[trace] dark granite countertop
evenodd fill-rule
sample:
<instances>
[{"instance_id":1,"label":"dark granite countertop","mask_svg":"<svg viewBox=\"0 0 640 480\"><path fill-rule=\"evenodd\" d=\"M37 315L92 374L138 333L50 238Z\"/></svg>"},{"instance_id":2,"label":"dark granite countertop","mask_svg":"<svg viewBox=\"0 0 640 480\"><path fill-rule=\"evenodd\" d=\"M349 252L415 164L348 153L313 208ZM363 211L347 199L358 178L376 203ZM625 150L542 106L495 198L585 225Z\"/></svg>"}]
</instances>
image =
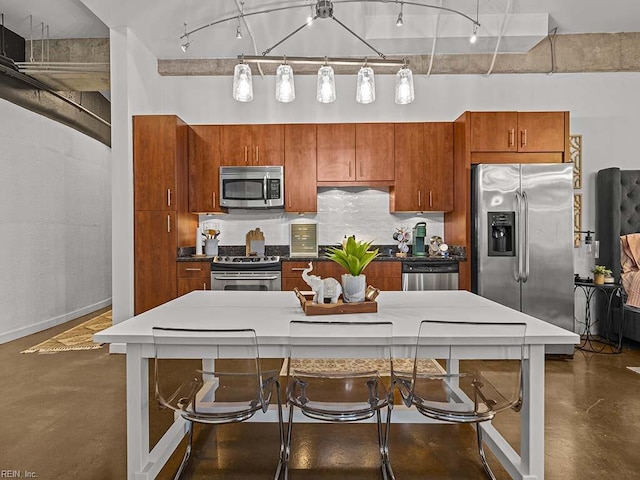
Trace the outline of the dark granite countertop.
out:
<instances>
[{"instance_id":1,"label":"dark granite countertop","mask_svg":"<svg viewBox=\"0 0 640 480\"><path fill-rule=\"evenodd\" d=\"M450 253L449 257L436 256L414 257L409 254L407 257L395 257L395 245L375 245L374 247L379 248L381 255L376 258L375 261L426 261L439 263L443 262L462 261L466 261L466 248L457 246L450 246ZM289 257L289 246L272 246L268 245L265 247L266 255L276 255L280 257L281 261L298 261L302 262L317 261L331 261L323 255L329 246L323 246L319 247L319 256L297 257ZM182 262L213 262L213 256L194 256L195 252L195 247L181 247L178 251L177 261ZM245 246L219 246L219 254L223 256L235 256L244 255L245 251Z\"/></svg>"}]
</instances>

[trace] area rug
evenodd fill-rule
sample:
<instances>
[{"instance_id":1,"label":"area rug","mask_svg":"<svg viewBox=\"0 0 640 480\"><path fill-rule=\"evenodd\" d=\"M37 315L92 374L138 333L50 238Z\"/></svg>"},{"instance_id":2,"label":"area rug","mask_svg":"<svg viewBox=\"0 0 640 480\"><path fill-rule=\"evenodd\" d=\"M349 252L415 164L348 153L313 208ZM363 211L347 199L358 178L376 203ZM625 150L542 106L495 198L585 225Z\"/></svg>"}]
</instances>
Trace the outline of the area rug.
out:
<instances>
[{"instance_id":1,"label":"area rug","mask_svg":"<svg viewBox=\"0 0 640 480\"><path fill-rule=\"evenodd\" d=\"M63 351L86 350L101 348L103 344L93 342L92 335L111 326L112 326L112 311L110 310L102 314L80 324L45 341L28 349L20 353L54 353Z\"/></svg>"},{"instance_id":2,"label":"area rug","mask_svg":"<svg viewBox=\"0 0 640 480\"><path fill-rule=\"evenodd\" d=\"M635 367L627 366L626 368L636 373L640 374L640 367Z\"/></svg>"},{"instance_id":3,"label":"area rug","mask_svg":"<svg viewBox=\"0 0 640 480\"><path fill-rule=\"evenodd\" d=\"M390 374L383 370L386 369L386 362L375 359L353 359L337 358L335 359L296 359L294 365L294 369L312 373L341 372L374 371L380 371L380 374L384 376ZM430 373L437 374L446 373L439 363L432 359L419 359L418 364L418 373ZM394 371L404 373L411 375L413 368L413 359L405 358L398 358L393 360ZM284 359L281 371L279 376L287 376L288 359Z\"/></svg>"}]
</instances>

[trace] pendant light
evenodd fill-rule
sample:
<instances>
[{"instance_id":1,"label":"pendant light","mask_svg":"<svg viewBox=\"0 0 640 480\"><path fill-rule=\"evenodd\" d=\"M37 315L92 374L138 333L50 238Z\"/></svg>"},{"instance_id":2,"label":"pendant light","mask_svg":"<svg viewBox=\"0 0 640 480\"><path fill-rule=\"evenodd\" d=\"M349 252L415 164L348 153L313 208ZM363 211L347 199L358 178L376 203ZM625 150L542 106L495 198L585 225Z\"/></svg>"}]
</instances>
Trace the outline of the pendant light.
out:
<instances>
[{"instance_id":1,"label":"pendant light","mask_svg":"<svg viewBox=\"0 0 640 480\"><path fill-rule=\"evenodd\" d=\"M233 90L233 98L240 102L249 102L253 100L253 93L251 71L249 65L243 63L239 63L234 67Z\"/></svg>"},{"instance_id":2,"label":"pendant light","mask_svg":"<svg viewBox=\"0 0 640 480\"><path fill-rule=\"evenodd\" d=\"M368 104L375 101L375 86L374 73L372 68L368 67L365 59L365 65L361 67L358 73L357 79L356 102L363 104Z\"/></svg>"},{"instance_id":3,"label":"pendant light","mask_svg":"<svg viewBox=\"0 0 640 480\"><path fill-rule=\"evenodd\" d=\"M318 69L317 82L317 100L321 103L333 103L336 99L336 95L334 71L332 67L326 64Z\"/></svg>"},{"instance_id":4,"label":"pendant light","mask_svg":"<svg viewBox=\"0 0 640 480\"><path fill-rule=\"evenodd\" d=\"M397 72L395 80L395 103L402 105L412 103L414 100L414 88L412 72L406 65L406 64Z\"/></svg>"},{"instance_id":5,"label":"pendant light","mask_svg":"<svg viewBox=\"0 0 640 480\"><path fill-rule=\"evenodd\" d=\"M284 59L284 63L277 68L276 75L276 100L283 103L287 103L292 102L295 98L295 89L293 73L293 69L286 62L286 56Z\"/></svg>"}]
</instances>

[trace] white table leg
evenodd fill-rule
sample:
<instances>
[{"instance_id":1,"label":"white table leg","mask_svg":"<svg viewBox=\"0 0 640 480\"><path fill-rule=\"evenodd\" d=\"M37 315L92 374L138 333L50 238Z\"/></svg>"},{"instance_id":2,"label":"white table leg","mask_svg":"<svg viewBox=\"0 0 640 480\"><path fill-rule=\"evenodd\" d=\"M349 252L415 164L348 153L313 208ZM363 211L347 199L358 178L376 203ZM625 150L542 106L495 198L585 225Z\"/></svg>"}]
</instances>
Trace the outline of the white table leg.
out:
<instances>
[{"instance_id":1,"label":"white table leg","mask_svg":"<svg viewBox=\"0 0 640 480\"><path fill-rule=\"evenodd\" d=\"M149 459L149 406L148 383L148 359L142 357L141 344L128 344L126 355L126 374L127 388L126 392L127 404L127 460L128 480L135 480L137 472L141 472L147 464Z\"/></svg>"},{"instance_id":2,"label":"white table leg","mask_svg":"<svg viewBox=\"0 0 640 480\"><path fill-rule=\"evenodd\" d=\"M544 412L545 390L544 380L545 372L545 345L529 345L529 358L524 360L523 377L523 392L524 400L521 412L521 471L523 475L523 480L544 480Z\"/></svg>"}]
</instances>

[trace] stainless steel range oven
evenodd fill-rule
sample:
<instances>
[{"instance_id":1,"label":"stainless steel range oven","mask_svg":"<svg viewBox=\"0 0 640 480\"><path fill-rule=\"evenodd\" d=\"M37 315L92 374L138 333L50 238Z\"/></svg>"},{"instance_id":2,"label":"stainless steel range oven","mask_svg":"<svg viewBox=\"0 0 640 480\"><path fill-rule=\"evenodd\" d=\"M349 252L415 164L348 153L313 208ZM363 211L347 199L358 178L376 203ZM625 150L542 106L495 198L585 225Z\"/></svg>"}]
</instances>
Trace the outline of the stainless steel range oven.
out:
<instances>
[{"instance_id":1,"label":"stainless steel range oven","mask_svg":"<svg viewBox=\"0 0 640 480\"><path fill-rule=\"evenodd\" d=\"M211 290L232 290L255 291L281 291L281 271L280 260L278 256L252 256L248 257L230 256L219 256L214 258L211 267Z\"/></svg>"}]
</instances>

